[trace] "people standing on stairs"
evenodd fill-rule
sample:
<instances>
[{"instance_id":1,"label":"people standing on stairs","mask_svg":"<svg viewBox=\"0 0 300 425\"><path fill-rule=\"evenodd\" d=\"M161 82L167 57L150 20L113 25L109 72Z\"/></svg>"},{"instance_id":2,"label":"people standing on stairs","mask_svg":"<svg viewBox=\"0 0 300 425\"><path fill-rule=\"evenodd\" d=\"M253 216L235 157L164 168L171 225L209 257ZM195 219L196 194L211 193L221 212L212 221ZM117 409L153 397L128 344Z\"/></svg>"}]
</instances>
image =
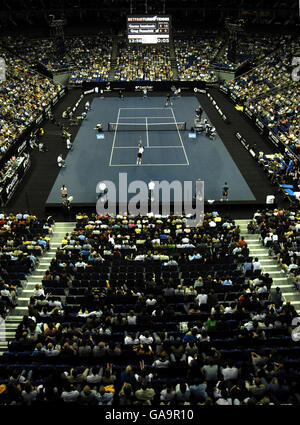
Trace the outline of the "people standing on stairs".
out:
<instances>
[{"instance_id":1,"label":"people standing on stairs","mask_svg":"<svg viewBox=\"0 0 300 425\"><path fill-rule=\"evenodd\" d=\"M258 259L258 257L255 257L254 261L252 262L253 270L254 274L255 272L259 274L259 273L261 270L262 269L261 264Z\"/></svg>"},{"instance_id":2,"label":"people standing on stairs","mask_svg":"<svg viewBox=\"0 0 300 425\"><path fill-rule=\"evenodd\" d=\"M282 303L283 303L282 298L282 293L280 287L276 287L275 291L271 291L268 298L268 301L270 301L270 303L275 304L276 309L277 308L281 307Z\"/></svg>"}]
</instances>

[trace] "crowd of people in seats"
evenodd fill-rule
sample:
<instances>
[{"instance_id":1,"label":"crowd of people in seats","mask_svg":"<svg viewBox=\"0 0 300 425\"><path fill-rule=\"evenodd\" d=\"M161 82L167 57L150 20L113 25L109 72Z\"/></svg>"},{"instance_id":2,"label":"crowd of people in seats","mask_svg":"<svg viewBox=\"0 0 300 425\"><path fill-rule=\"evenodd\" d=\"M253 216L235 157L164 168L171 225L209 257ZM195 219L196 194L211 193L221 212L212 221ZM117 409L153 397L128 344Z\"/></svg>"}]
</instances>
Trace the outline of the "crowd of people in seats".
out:
<instances>
[{"instance_id":1,"label":"crowd of people in seats","mask_svg":"<svg viewBox=\"0 0 300 425\"><path fill-rule=\"evenodd\" d=\"M61 90L61 86L52 82L52 81L33 71L30 66L23 61L2 48L0 48L0 56L5 60L6 74L6 80L0 82L0 128L1 132L0 139L0 155L6 152L9 148L29 125L33 122L57 94Z\"/></svg>"},{"instance_id":2,"label":"crowd of people in seats","mask_svg":"<svg viewBox=\"0 0 300 425\"><path fill-rule=\"evenodd\" d=\"M172 74L169 45L161 45L155 46L149 45L133 46L124 41L118 43L118 52L116 60L115 72L114 79L121 81L141 81L145 80L154 81L161 81L172 80Z\"/></svg>"},{"instance_id":3,"label":"crowd of people in seats","mask_svg":"<svg viewBox=\"0 0 300 425\"><path fill-rule=\"evenodd\" d=\"M294 192L299 192L299 170L298 163L296 159L292 159L288 153L278 153L266 154L260 151L257 156L258 163L263 167L267 174L273 184L278 184L279 192L286 188L290 188Z\"/></svg>"},{"instance_id":4,"label":"crowd of people in seats","mask_svg":"<svg viewBox=\"0 0 300 425\"><path fill-rule=\"evenodd\" d=\"M300 124L299 93L300 86L299 82L290 81L287 87L258 101L253 109L254 112L261 117L278 136L280 140L299 156L300 150Z\"/></svg>"},{"instance_id":5,"label":"crowd of people in seats","mask_svg":"<svg viewBox=\"0 0 300 425\"><path fill-rule=\"evenodd\" d=\"M93 405L271 405L300 404L299 372L299 356L300 344L291 338L291 322L297 313L289 301L283 301L279 288L273 289L272 279L264 270L258 259L250 256L246 241L240 234L240 229L230 217L222 217L216 212L205 213L203 225L193 228L187 226L184 216L104 216L78 214L76 228L66 235L40 285L36 286L34 295L13 340L2 357L0 368L1 383L0 404L47 405L51 403ZM257 228L262 232L276 223L276 232L281 236L280 219L271 211L262 211L254 216ZM286 223L292 220L284 215Z\"/></svg>"},{"instance_id":6,"label":"crowd of people in seats","mask_svg":"<svg viewBox=\"0 0 300 425\"><path fill-rule=\"evenodd\" d=\"M216 82L216 76L214 72L211 68L211 63L212 59L220 47L222 43L216 34L212 36L202 37L192 37L186 38L174 37L174 47L179 77L180 81L193 80L201 80L207 82Z\"/></svg>"},{"instance_id":7,"label":"crowd of people in seats","mask_svg":"<svg viewBox=\"0 0 300 425\"><path fill-rule=\"evenodd\" d=\"M299 102L299 91L300 83L293 80L291 75L293 70L292 61L297 54L297 50L299 45L299 37L295 39L285 36L281 42L282 48L276 53L267 57L263 63L253 70L246 74L241 76L230 82L225 82L224 85L237 95L240 100L251 110L260 117L265 124L276 133L281 141L297 152L299 152L299 123L300 119Z\"/></svg>"},{"instance_id":8,"label":"crowd of people in seats","mask_svg":"<svg viewBox=\"0 0 300 425\"><path fill-rule=\"evenodd\" d=\"M71 74L70 81L76 84L80 84L85 81L108 81L109 74L111 66L112 42L112 38L99 34L94 36L86 36L66 38L66 50L70 55L75 66Z\"/></svg>"},{"instance_id":9,"label":"crowd of people in seats","mask_svg":"<svg viewBox=\"0 0 300 425\"><path fill-rule=\"evenodd\" d=\"M256 232L260 233L261 241L263 245L269 249L269 256L277 260L281 268L288 276L295 289L299 291L299 274L300 270L299 266L300 244L300 211L294 210L275 209L273 210L257 211L254 215L253 220L249 228L251 230L253 225Z\"/></svg>"},{"instance_id":10,"label":"crowd of people in seats","mask_svg":"<svg viewBox=\"0 0 300 425\"><path fill-rule=\"evenodd\" d=\"M58 46L54 39L48 38L35 38L23 36L14 37L12 36L7 36L2 39L2 43L9 49L14 52L15 55L20 57L29 63L35 64L35 63L39 62L46 66L50 71L54 72L67 71L70 66L63 52L64 51L58 52Z\"/></svg>"},{"instance_id":11,"label":"crowd of people in seats","mask_svg":"<svg viewBox=\"0 0 300 425\"><path fill-rule=\"evenodd\" d=\"M26 280L26 275L34 270L38 264L39 258L45 251L49 249L49 241L52 230L51 225L44 220L39 220L36 216L27 213L23 214L6 214L2 212L0 214L0 314L3 319L17 304L17 296L22 287L22 281Z\"/></svg>"},{"instance_id":12,"label":"crowd of people in seats","mask_svg":"<svg viewBox=\"0 0 300 425\"><path fill-rule=\"evenodd\" d=\"M217 68L235 71L240 65L246 61L251 61L252 63L256 63L261 61L274 51L276 51L281 45L284 39L281 35L275 35L248 34L242 33L238 40L238 44L236 50L236 62L231 62L228 58L228 53L229 49L228 44L223 52L221 56L214 64Z\"/></svg>"}]
</instances>

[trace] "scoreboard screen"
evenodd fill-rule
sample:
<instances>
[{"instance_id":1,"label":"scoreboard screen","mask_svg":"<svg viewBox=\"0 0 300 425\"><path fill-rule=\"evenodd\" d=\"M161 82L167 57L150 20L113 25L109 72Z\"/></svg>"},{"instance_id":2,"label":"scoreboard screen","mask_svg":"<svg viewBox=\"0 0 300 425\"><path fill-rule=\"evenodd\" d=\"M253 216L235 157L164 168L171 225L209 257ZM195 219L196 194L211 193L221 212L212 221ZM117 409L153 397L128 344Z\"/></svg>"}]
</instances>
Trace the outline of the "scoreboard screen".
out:
<instances>
[{"instance_id":1,"label":"scoreboard screen","mask_svg":"<svg viewBox=\"0 0 300 425\"><path fill-rule=\"evenodd\" d=\"M132 16L127 16L127 23L128 39L129 43L153 44L162 43L169 43L170 30L171 26L171 16Z\"/></svg>"}]
</instances>

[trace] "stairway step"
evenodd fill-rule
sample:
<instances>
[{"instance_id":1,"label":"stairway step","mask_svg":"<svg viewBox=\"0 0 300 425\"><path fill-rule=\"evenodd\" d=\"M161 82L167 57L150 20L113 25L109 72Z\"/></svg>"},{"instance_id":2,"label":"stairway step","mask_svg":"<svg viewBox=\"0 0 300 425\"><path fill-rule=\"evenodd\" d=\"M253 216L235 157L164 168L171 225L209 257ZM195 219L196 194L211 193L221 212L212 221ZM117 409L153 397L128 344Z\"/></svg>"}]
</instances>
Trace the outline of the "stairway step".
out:
<instances>
[{"instance_id":1,"label":"stairway step","mask_svg":"<svg viewBox=\"0 0 300 425\"><path fill-rule=\"evenodd\" d=\"M54 236L57 234L62 234L66 235L67 232L68 234L68 231L56 231L55 229Z\"/></svg>"},{"instance_id":2,"label":"stairway step","mask_svg":"<svg viewBox=\"0 0 300 425\"><path fill-rule=\"evenodd\" d=\"M22 321L22 317L21 316L13 315L9 315L6 319L5 321L7 322L11 322L15 321L19 322Z\"/></svg>"},{"instance_id":3,"label":"stairway step","mask_svg":"<svg viewBox=\"0 0 300 425\"><path fill-rule=\"evenodd\" d=\"M274 274L278 274L282 272L280 271L276 271L270 270L272 271L266 270L266 268L263 269L264 273L269 273L270 275Z\"/></svg>"},{"instance_id":4,"label":"stairway step","mask_svg":"<svg viewBox=\"0 0 300 425\"><path fill-rule=\"evenodd\" d=\"M274 260L270 258L271 259L267 258L265 259L260 259L261 264L263 262L273 262L276 260ZM276 264L277 266L277 263Z\"/></svg>"},{"instance_id":5,"label":"stairway step","mask_svg":"<svg viewBox=\"0 0 300 425\"><path fill-rule=\"evenodd\" d=\"M248 243L246 239L247 245L247 246L250 250L251 247L260 247L262 246L260 242L258 240L257 243ZM266 249L265 247L264 249Z\"/></svg>"},{"instance_id":6,"label":"stairway step","mask_svg":"<svg viewBox=\"0 0 300 425\"><path fill-rule=\"evenodd\" d=\"M38 274L33 273L29 278L31 279L34 278L42 278L43 276L43 274L41 274L40 275L39 270L34 271L38 273Z\"/></svg>"},{"instance_id":7,"label":"stairway step","mask_svg":"<svg viewBox=\"0 0 300 425\"><path fill-rule=\"evenodd\" d=\"M74 225L75 227L76 223L77 222L71 222L69 221L65 222L57 221L56 223L55 221L55 226L70 225Z\"/></svg>"},{"instance_id":8,"label":"stairway step","mask_svg":"<svg viewBox=\"0 0 300 425\"><path fill-rule=\"evenodd\" d=\"M284 291L285 290L289 291L294 290L294 285L288 285L290 284L282 285L284 284L280 284L275 286L278 287L282 290L283 293Z\"/></svg>"}]
</instances>

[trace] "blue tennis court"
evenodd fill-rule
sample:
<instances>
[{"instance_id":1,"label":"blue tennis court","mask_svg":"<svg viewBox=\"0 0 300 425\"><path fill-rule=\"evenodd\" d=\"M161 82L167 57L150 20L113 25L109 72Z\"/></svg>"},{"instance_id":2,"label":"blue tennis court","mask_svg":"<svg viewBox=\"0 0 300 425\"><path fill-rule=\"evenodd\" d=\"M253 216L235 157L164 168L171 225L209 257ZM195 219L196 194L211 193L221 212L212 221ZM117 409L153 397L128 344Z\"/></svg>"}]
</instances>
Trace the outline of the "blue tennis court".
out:
<instances>
[{"instance_id":1,"label":"blue tennis court","mask_svg":"<svg viewBox=\"0 0 300 425\"><path fill-rule=\"evenodd\" d=\"M230 201L254 201L255 197L249 187L218 134L213 140L201 134L194 139L189 138L190 129L194 124L195 110L199 105L196 96L188 96L175 99L172 105L165 106L165 97L153 96L146 99L139 97L129 97L122 100L116 97L94 98L86 118L82 123L73 144L74 148L66 157L66 169L61 169L47 199L47 205L61 203L60 188L63 183L68 187L68 193L74 195L74 203L91 204L96 202L96 184L103 179L115 182L118 192L119 173L127 173L128 184L138 179L149 183L150 178L159 181L195 181L200 177L204 182L205 200L220 199L222 186L226 180L230 187ZM110 122L109 131L104 131L104 139L98 139L94 129L100 121L106 130ZM139 139L145 148L141 165L136 165Z\"/></svg>"},{"instance_id":2,"label":"blue tennis court","mask_svg":"<svg viewBox=\"0 0 300 425\"><path fill-rule=\"evenodd\" d=\"M170 166L189 165L188 159L182 139L181 133L184 128L182 124L176 122L174 111L172 107L141 107L139 108L119 108L117 122L113 124L114 134L110 161L109 166L136 166L136 161L137 143L140 139L145 149L141 166ZM159 149L165 149L168 156L168 160L161 163Z\"/></svg>"}]
</instances>

